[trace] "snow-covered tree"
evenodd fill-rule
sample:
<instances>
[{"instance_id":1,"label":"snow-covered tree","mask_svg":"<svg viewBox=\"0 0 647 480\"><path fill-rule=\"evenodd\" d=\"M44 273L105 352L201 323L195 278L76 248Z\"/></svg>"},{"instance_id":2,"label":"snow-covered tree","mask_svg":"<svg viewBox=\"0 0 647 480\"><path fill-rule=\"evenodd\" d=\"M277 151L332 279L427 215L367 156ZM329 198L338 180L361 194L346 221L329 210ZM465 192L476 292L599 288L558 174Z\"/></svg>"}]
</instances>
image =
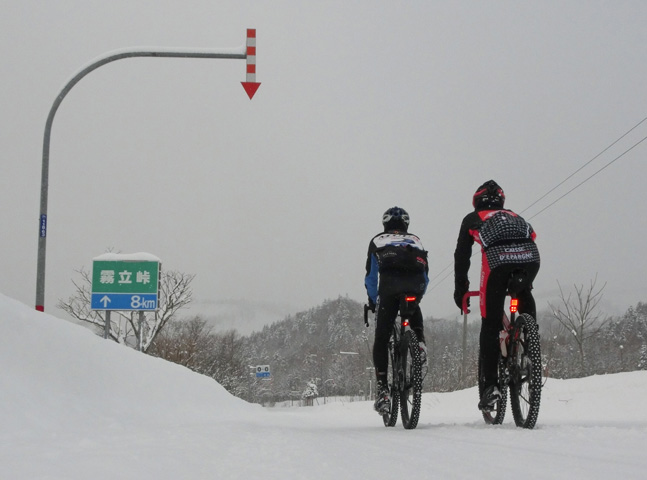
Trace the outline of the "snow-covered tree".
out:
<instances>
[{"instance_id":1,"label":"snow-covered tree","mask_svg":"<svg viewBox=\"0 0 647 480\"><path fill-rule=\"evenodd\" d=\"M639 357L639 362L637 366L638 371L639 370L647 370L647 344L643 344L641 347Z\"/></svg>"},{"instance_id":2,"label":"snow-covered tree","mask_svg":"<svg viewBox=\"0 0 647 480\"><path fill-rule=\"evenodd\" d=\"M307 382L306 387L302 394L302 397L305 401L307 406L312 406L314 398L318 397L318 390L314 379Z\"/></svg>"}]
</instances>

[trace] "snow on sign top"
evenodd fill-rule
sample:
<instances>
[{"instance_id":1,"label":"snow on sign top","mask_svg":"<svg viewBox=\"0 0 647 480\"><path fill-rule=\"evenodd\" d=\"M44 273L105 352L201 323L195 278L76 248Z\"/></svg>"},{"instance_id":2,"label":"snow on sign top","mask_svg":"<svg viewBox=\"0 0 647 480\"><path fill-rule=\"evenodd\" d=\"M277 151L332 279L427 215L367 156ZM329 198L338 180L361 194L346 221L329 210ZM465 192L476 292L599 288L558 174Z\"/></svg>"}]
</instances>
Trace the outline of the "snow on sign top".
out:
<instances>
[{"instance_id":1,"label":"snow on sign top","mask_svg":"<svg viewBox=\"0 0 647 480\"><path fill-rule=\"evenodd\" d=\"M156 256L149 253L143 252L128 254L112 253L105 253L93 259L95 261L127 261L134 262L138 261L140 262L144 261L155 262L161 263L161 260Z\"/></svg>"}]
</instances>

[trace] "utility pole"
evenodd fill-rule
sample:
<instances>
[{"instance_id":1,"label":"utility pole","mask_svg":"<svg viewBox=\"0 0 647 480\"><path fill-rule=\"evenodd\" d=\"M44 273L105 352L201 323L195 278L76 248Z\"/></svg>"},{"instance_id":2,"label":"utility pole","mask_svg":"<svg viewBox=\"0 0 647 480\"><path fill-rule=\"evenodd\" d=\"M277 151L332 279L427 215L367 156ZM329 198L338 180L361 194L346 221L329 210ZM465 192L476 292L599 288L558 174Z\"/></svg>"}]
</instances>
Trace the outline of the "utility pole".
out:
<instances>
[{"instance_id":1,"label":"utility pole","mask_svg":"<svg viewBox=\"0 0 647 480\"><path fill-rule=\"evenodd\" d=\"M48 189L50 144L51 130L55 114L64 98L77 83L89 73L108 63L125 58L140 57L179 58L241 59L247 60L246 81L240 82L251 100L260 85L256 80L256 29L247 29L247 40L245 45L237 49L218 50L144 48L127 49L106 54L84 68L70 79L56 98L50 110L46 122L43 145L40 199L39 232L37 262L36 295L35 310L44 311L47 226Z\"/></svg>"}]
</instances>

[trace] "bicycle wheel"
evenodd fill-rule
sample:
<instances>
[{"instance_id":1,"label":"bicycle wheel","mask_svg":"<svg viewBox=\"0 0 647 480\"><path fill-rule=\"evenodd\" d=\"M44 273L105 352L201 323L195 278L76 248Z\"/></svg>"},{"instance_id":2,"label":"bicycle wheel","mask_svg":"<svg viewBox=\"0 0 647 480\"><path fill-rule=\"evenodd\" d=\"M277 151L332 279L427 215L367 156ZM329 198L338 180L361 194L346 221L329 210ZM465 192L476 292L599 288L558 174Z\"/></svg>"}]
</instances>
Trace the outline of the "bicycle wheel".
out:
<instances>
[{"instance_id":1,"label":"bicycle wheel","mask_svg":"<svg viewBox=\"0 0 647 480\"><path fill-rule=\"evenodd\" d=\"M528 314L521 314L515 327L519 329L518 339L511 353L513 362L510 382L511 404L515 424L519 427L530 429L534 428L538 417L540 405L542 382L542 372L540 342L537 323L533 317Z\"/></svg>"},{"instance_id":2,"label":"bicycle wheel","mask_svg":"<svg viewBox=\"0 0 647 480\"><path fill-rule=\"evenodd\" d=\"M415 429L417 425L421 406L422 384L422 367L421 363L419 342L416 333L410 330L406 332L402 339L401 343L403 380L400 395L400 406L403 425L405 429Z\"/></svg>"},{"instance_id":3,"label":"bicycle wheel","mask_svg":"<svg viewBox=\"0 0 647 480\"><path fill-rule=\"evenodd\" d=\"M481 411L484 421L488 424L501 424L503 421L505 416L507 403L507 383L503 380L506 374L505 369L505 363L503 358L499 355L498 369L499 379L499 389L502 397L497 401L492 409L488 411L482 409ZM478 364L479 380L478 384L479 402L482 397L485 389L484 376L482 372L482 359L479 351Z\"/></svg>"},{"instance_id":4,"label":"bicycle wheel","mask_svg":"<svg viewBox=\"0 0 647 480\"><path fill-rule=\"evenodd\" d=\"M396 425L398 416L399 402L399 377L398 370L399 372L400 355L397 348L394 348L394 343L390 340L388 349L389 353L388 358L389 363L387 371L387 381L390 393L391 404L389 412L383 415L383 421L385 426L392 427Z\"/></svg>"}]
</instances>

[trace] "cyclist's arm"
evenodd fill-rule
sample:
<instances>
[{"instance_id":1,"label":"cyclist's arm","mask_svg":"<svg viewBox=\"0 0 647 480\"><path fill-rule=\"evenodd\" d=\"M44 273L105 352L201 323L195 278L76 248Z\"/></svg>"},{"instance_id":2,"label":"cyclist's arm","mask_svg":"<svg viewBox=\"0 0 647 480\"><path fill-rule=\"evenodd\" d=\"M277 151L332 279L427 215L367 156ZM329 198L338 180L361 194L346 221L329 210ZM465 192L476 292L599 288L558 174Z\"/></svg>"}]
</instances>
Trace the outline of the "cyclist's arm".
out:
<instances>
[{"instance_id":1,"label":"cyclist's arm","mask_svg":"<svg viewBox=\"0 0 647 480\"><path fill-rule=\"evenodd\" d=\"M472 248L474 239L470 232L474 227L474 214L470 212L464 219L461 225L454 254L455 289L461 291L466 291L468 283L468 274L471 263ZM480 218L476 214L476 219Z\"/></svg>"},{"instance_id":2,"label":"cyclist's arm","mask_svg":"<svg viewBox=\"0 0 647 480\"><path fill-rule=\"evenodd\" d=\"M427 288L429 284L428 268L427 268L424 274L425 281L425 285L423 293L423 295L426 294Z\"/></svg>"},{"instance_id":3,"label":"cyclist's arm","mask_svg":"<svg viewBox=\"0 0 647 480\"><path fill-rule=\"evenodd\" d=\"M371 299L374 304L377 303L378 287L378 273L379 269L376 254L372 251L373 241L371 242L367 256L366 266L365 285L368 297Z\"/></svg>"},{"instance_id":4,"label":"cyclist's arm","mask_svg":"<svg viewBox=\"0 0 647 480\"><path fill-rule=\"evenodd\" d=\"M429 285L429 270L428 261L427 264L425 266L424 279L425 277L425 287L423 292L423 296L426 293L428 285Z\"/></svg>"}]
</instances>

